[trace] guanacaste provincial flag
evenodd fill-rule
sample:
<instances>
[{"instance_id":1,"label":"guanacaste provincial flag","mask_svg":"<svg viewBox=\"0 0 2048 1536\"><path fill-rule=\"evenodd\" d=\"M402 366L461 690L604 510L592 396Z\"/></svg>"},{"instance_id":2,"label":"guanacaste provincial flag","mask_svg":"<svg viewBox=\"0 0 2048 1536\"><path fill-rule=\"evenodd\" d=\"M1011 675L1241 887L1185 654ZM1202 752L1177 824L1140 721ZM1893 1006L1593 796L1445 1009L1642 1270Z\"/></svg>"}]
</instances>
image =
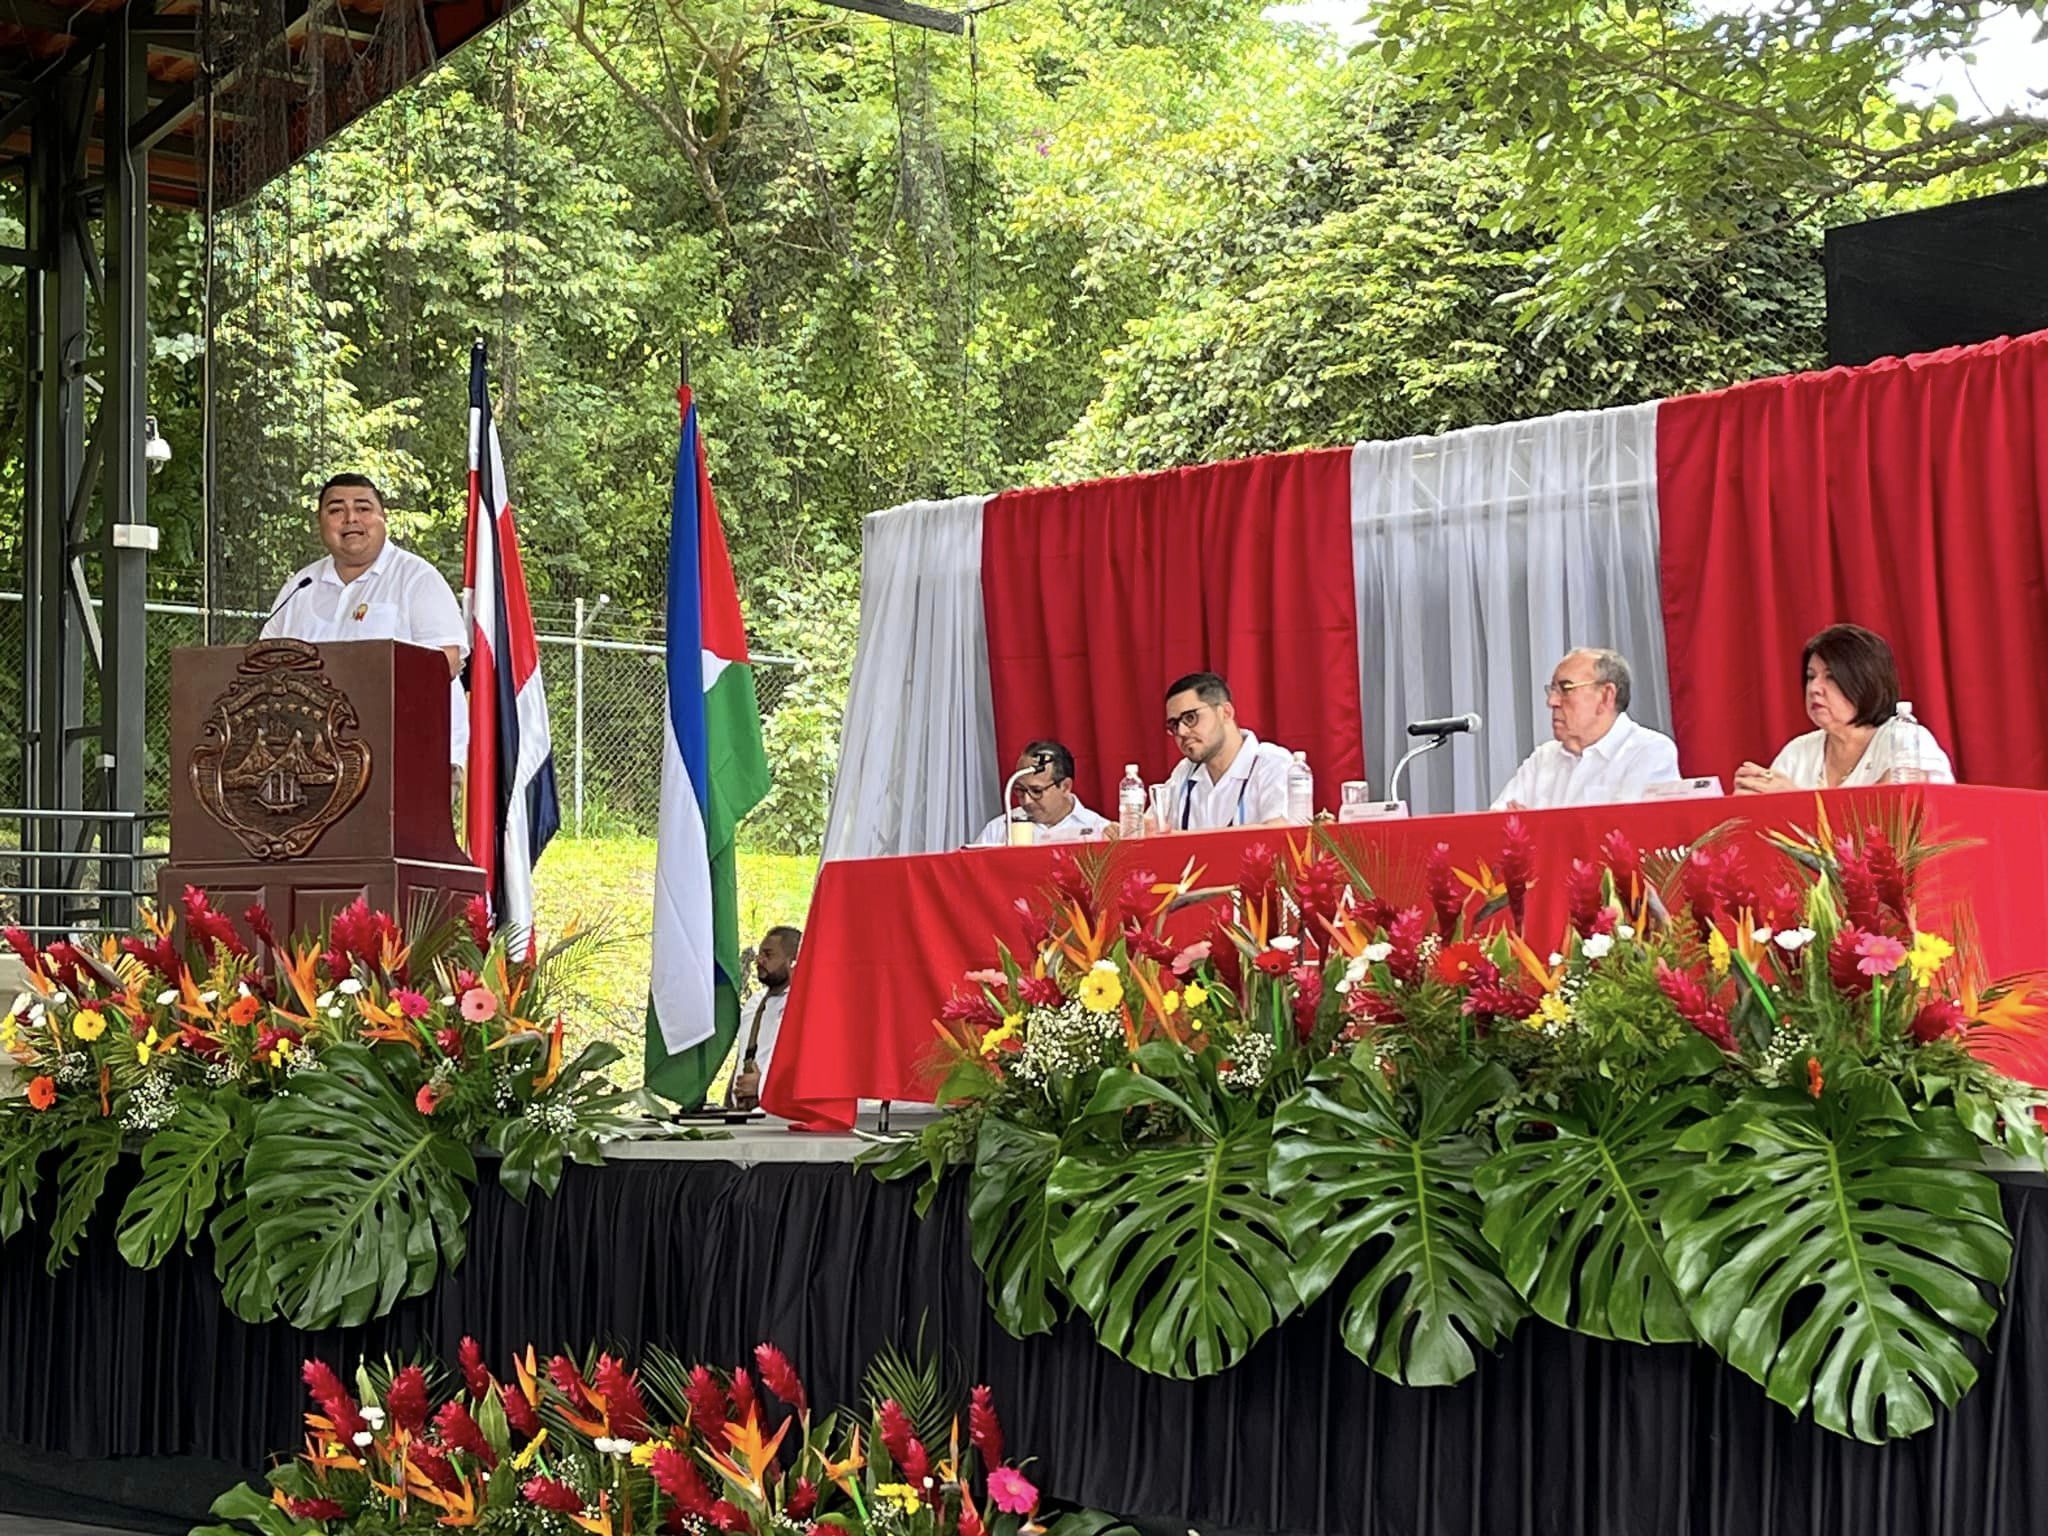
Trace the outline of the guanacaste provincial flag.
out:
<instances>
[{"instance_id":1,"label":"guanacaste provincial flag","mask_svg":"<svg viewBox=\"0 0 2048 1536\"><path fill-rule=\"evenodd\" d=\"M646 1086L686 1107L701 1104L738 1028L738 913L735 848L736 824L768 793L769 775L738 593L709 478L692 395L687 385L679 391L683 427L673 484L671 541L667 574L667 705L652 930L653 955L646 1046Z\"/></svg>"},{"instance_id":2,"label":"guanacaste provincial flag","mask_svg":"<svg viewBox=\"0 0 2048 1536\"><path fill-rule=\"evenodd\" d=\"M466 835L469 856L484 871L495 920L523 940L533 924L532 870L560 823L549 723L535 633L499 442L488 399L484 343L473 346L470 379L468 507L464 607L471 633Z\"/></svg>"}]
</instances>

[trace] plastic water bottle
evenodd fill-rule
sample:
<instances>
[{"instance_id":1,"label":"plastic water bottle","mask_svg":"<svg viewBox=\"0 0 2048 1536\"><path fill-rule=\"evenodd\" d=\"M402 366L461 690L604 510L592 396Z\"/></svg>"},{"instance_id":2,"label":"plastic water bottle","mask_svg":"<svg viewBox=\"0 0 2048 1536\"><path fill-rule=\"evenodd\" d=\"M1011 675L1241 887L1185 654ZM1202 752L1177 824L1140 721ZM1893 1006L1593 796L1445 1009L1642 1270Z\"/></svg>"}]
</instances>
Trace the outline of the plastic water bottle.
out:
<instances>
[{"instance_id":1,"label":"plastic water bottle","mask_svg":"<svg viewBox=\"0 0 2048 1536\"><path fill-rule=\"evenodd\" d=\"M1308 825L1313 821L1314 780L1304 751L1295 751L1288 771L1287 792L1287 819L1291 824Z\"/></svg>"},{"instance_id":2,"label":"plastic water bottle","mask_svg":"<svg viewBox=\"0 0 2048 1536\"><path fill-rule=\"evenodd\" d=\"M1928 778L1928 768L1922 763L1919 749L1920 731L1909 700L1900 700L1896 705L1893 719L1894 751L1885 777L1887 782L1895 784L1925 784Z\"/></svg>"},{"instance_id":3,"label":"plastic water bottle","mask_svg":"<svg viewBox=\"0 0 2048 1536\"><path fill-rule=\"evenodd\" d=\"M1125 838L1141 837L1144 833L1146 794L1145 786L1137 765L1133 763L1127 765L1118 789L1119 835Z\"/></svg>"}]
</instances>

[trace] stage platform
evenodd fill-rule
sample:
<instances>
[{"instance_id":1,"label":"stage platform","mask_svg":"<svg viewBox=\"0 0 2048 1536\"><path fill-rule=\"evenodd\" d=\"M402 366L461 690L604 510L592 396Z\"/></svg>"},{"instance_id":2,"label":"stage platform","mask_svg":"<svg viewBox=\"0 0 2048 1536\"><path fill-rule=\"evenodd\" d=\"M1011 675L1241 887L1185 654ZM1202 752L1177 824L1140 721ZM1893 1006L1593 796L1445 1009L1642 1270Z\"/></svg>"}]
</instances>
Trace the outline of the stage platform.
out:
<instances>
[{"instance_id":1,"label":"stage platform","mask_svg":"<svg viewBox=\"0 0 2048 1536\"><path fill-rule=\"evenodd\" d=\"M2048 1529L2048 1459L2034 1453L2048 1419L2048 1179L2000 1175L2017 1256L1978 1385L1929 1432L1885 1447L1858 1445L1794 1418L1703 1349L1613 1345L1530 1322L1456 1388L1408 1390L1374 1375L1345 1349L1338 1326L1348 1282L1267 1337L1231 1372L1194 1383L1144 1376L1098 1347L1084 1319L1020 1341L994 1324L970 1253L965 1177L949 1177L925 1220L914 1213L915 1183L884 1185L850 1162L864 1141L750 1124L726 1139L625 1145L602 1167L568 1169L558 1195L518 1205L487 1175L476 1191L467 1258L428 1292L366 1327L305 1335L281 1323L246 1326L222 1308L206 1251L143 1273L126 1266L112 1244L112 1216L136 1170L118 1169L80 1260L53 1279L36 1229L0 1253L0 1509L158 1532L185 1529L228 1483L301 1440L301 1362L429 1355L447 1361L470 1334L502 1370L515 1348L667 1346L689 1361L736 1365L764 1338L788 1351L822 1406L859 1402L862 1369L884 1343L937 1350L958 1383L994 1385L1011 1442L1049 1496L1132 1516L1154 1531L1337 1533L1347 1536L1904 1536L2029 1534Z\"/></svg>"}]
</instances>

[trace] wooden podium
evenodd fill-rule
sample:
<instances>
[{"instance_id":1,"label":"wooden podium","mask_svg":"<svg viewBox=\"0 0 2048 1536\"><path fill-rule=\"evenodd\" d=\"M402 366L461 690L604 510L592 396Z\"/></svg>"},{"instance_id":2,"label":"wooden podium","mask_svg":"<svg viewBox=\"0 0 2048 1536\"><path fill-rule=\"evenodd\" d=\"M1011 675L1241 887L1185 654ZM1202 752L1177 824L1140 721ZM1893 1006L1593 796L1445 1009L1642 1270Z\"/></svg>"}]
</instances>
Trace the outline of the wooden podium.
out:
<instances>
[{"instance_id":1,"label":"wooden podium","mask_svg":"<svg viewBox=\"0 0 2048 1536\"><path fill-rule=\"evenodd\" d=\"M385 640L312 645L280 639L242 647L179 647L172 656L171 859L159 875L159 900L169 915L188 884L206 890L214 907L237 918L252 903L264 906L280 936L318 932L330 914L362 896L409 927L435 904L457 909L484 886L484 877L453 839L451 807L448 663L441 651Z\"/></svg>"}]
</instances>

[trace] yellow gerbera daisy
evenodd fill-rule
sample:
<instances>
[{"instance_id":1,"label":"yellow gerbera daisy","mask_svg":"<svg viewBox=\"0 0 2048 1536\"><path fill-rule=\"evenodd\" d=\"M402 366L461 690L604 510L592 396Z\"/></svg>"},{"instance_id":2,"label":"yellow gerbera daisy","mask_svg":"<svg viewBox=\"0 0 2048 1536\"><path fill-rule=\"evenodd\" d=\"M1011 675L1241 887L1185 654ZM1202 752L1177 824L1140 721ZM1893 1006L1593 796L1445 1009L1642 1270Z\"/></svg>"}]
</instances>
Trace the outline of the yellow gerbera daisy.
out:
<instances>
[{"instance_id":1,"label":"yellow gerbera daisy","mask_svg":"<svg viewBox=\"0 0 2048 1536\"><path fill-rule=\"evenodd\" d=\"M89 1008L78 1011L72 1018L72 1031L76 1038L82 1041L95 1041L104 1034L107 1022L104 1014L98 1010Z\"/></svg>"},{"instance_id":2,"label":"yellow gerbera daisy","mask_svg":"<svg viewBox=\"0 0 2048 1536\"><path fill-rule=\"evenodd\" d=\"M1206 989L1199 983L1191 982L1183 990L1181 995L1186 1008L1192 1011L1203 1006L1208 996Z\"/></svg>"},{"instance_id":3,"label":"yellow gerbera daisy","mask_svg":"<svg viewBox=\"0 0 2048 1536\"><path fill-rule=\"evenodd\" d=\"M1710 929L1707 945L1712 972L1717 977L1724 977L1728 974L1731 964L1731 950L1728 941L1718 928Z\"/></svg>"},{"instance_id":4,"label":"yellow gerbera daisy","mask_svg":"<svg viewBox=\"0 0 2048 1536\"><path fill-rule=\"evenodd\" d=\"M1092 969L1081 978L1078 990L1079 999L1085 1008L1094 1013L1111 1013L1122 1004L1124 989L1120 977L1112 970Z\"/></svg>"}]
</instances>

